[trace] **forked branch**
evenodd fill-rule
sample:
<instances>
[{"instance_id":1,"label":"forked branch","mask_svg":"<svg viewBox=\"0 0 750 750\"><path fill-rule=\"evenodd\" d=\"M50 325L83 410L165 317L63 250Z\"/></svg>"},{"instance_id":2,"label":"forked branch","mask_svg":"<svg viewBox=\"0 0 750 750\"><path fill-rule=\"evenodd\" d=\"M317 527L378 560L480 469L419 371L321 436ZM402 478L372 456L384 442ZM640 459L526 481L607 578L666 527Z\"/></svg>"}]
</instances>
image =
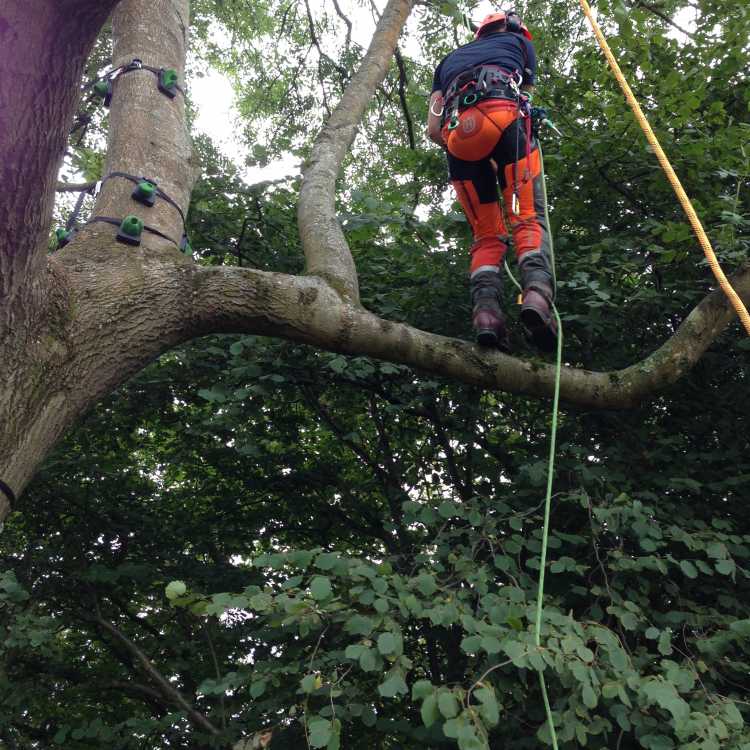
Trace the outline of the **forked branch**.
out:
<instances>
[{"instance_id":1,"label":"forked branch","mask_svg":"<svg viewBox=\"0 0 750 750\"><path fill-rule=\"evenodd\" d=\"M350 81L340 101L315 142L311 156L305 168L298 209L299 228L307 263L307 273L324 278L348 303L359 304L359 293L357 275L351 252L336 215L335 204L336 181L344 159L354 139L360 121L377 86L385 78L399 36L413 5L413 0L390 0L378 24L370 46L357 71Z\"/></svg>"}]
</instances>

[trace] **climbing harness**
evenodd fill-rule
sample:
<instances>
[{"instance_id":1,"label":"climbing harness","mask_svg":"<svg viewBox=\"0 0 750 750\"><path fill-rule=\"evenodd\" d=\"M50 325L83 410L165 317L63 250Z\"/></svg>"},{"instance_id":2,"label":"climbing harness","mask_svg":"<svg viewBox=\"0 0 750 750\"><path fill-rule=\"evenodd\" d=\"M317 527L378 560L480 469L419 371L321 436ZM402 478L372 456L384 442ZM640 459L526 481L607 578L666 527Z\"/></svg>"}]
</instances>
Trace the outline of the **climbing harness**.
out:
<instances>
[{"instance_id":1,"label":"climbing harness","mask_svg":"<svg viewBox=\"0 0 750 750\"><path fill-rule=\"evenodd\" d=\"M105 107L109 107L113 94L114 82L121 76L134 71L145 70L151 72L156 76L158 89L169 98L174 98L179 91L184 97L184 90L179 84L179 78L176 70L169 68L158 68L146 65L138 58L134 58L131 62L113 69L96 79L86 87L91 89L95 95L102 100Z\"/></svg>"},{"instance_id":2,"label":"climbing harness","mask_svg":"<svg viewBox=\"0 0 750 750\"><path fill-rule=\"evenodd\" d=\"M735 310L746 332L750 337L750 315L742 301L729 282L719 264L711 244L690 200L680 182L623 74L592 12L587 0L578 0L591 25L596 38L646 138L651 146L681 205L702 248L708 263L716 279Z\"/></svg>"},{"instance_id":3,"label":"climbing harness","mask_svg":"<svg viewBox=\"0 0 750 750\"><path fill-rule=\"evenodd\" d=\"M447 120L449 130L453 130L459 126L459 114L469 108L486 99L502 99L513 101L517 99L523 75L518 71L508 71L496 65L479 65L461 73L449 84L444 97L444 105L442 115L441 128Z\"/></svg>"},{"instance_id":4,"label":"climbing harness","mask_svg":"<svg viewBox=\"0 0 750 750\"><path fill-rule=\"evenodd\" d=\"M15 504L17 499L15 494L8 484L1 480L0 481L0 490L7 498L12 508Z\"/></svg>"}]
</instances>

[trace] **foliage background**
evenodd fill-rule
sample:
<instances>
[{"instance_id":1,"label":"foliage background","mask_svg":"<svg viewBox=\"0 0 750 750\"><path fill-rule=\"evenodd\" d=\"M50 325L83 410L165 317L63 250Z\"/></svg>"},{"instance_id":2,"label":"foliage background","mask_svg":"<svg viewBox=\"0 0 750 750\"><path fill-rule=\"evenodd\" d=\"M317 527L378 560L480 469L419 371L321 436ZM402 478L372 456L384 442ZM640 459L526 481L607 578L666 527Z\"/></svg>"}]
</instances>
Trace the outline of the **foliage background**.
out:
<instances>
[{"instance_id":1,"label":"foliage background","mask_svg":"<svg viewBox=\"0 0 750 750\"><path fill-rule=\"evenodd\" d=\"M280 341L228 336L201 340L166 355L94 410L49 461L0 535L0 742L9 748L130 748L259 746L261 729L273 729L272 747L533 749L549 743L534 669L545 668L562 748L748 749L749 606L747 342L733 325L679 384L630 413L562 411L542 651L533 648L533 626L550 404L446 383L392 364L328 354ZM568 364L608 370L634 362L667 338L712 284L688 228L573 3L528 1L519 9L534 32L541 63L540 98L566 136L544 139ZM468 339L467 225L447 193L443 157L422 136L432 68L459 38L455 19L468 5L448 2L418 6L401 55L375 99L348 163L340 192L340 215L357 261L364 304L385 317ZM615 50L728 269L747 259L748 246L748 47L750 10L741 2L665 0L657 5L599 2L598 10ZM303 159L313 136L362 54L336 2L307 9L304 3L203 0L193 5L197 55L228 72L237 88L251 160L263 164L289 152ZM204 166L188 219L198 262L236 264L296 273L303 269L295 223L296 182L248 186L207 138L196 141ZM72 163L90 179L99 175L105 115L85 104L90 120L71 140ZM689 6L695 11L695 33L678 34L669 19ZM106 68L110 44L103 34L88 73ZM223 49L210 34L219 23L233 42ZM518 356L534 357L516 336Z\"/></svg>"}]
</instances>

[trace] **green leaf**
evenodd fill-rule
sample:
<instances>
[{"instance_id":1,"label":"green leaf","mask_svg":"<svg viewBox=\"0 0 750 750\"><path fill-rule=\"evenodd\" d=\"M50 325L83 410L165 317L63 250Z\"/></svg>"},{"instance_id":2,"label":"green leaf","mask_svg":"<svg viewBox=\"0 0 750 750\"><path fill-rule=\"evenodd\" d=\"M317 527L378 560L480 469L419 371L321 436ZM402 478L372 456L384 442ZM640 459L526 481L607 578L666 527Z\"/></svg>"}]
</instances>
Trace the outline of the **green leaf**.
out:
<instances>
[{"instance_id":1,"label":"green leaf","mask_svg":"<svg viewBox=\"0 0 750 750\"><path fill-rule=\"evenodd\" d=\"M495 654L500 652L502 647L500 640L493 636L486 636L481 639L481 647L489 654Z\"/></svg>"},{"instance_id":2,"label":"green leaf","mask_svg":"<svg viewBox=\"0 0 750 750\"><path fill-rule=\"evenodd\" d=\"M734 560L727 559L725 560L718 560L715 564L716 569L720 574L729 576L735 574L736 566Z\"/></svg>"},{"instance_id":3,"label":"green leaf","mask_svg":"<svg viewBox=\"0 0 750 750\"><path fill-rule=\"evenodd\" d=\"M689 578L693 579L697 578L698 574L697 570L693 563L687 560L680 561L680 567L684 575Z\"/></svg>"},{"instance_id":4,"label":"green leaf","mask_svg":"<svg viewBox=\"0 0 750 750\"><path fill-rule=\"evenodd\" d=\"M326 750L340 750L341 744L341 734L342 724L339 719L333 719L331 723L331 737L326 747Z\"/></svg>"},{"instance_id":5,"label":"green leaf","mask_svg":"<svg viewBox=\"0 0 750 750\"><path fill-rule=\"evenodd\" d=\"M52 741L56 744L64 744L68 733L68 727L63 727L58 730L54 736Z\"/></svg>"},{"instance_id":6,"label":"green leaf","mask_svg":"<svg viewBox=\"0 0 750 750\"><path fill-rule=\"evenodd\" d=\"M382 634L378 637L377 644L379 652L384 655L392 654L396 649L396 639L393 633L387 632Z\"/></svg>"},{"instance_id":7,"label":"green leaf","mask_svg":"<svg viewBox=\"0 0 750 750\"><path fill-rule=\"evenodd\" d=\"M315 560L315 567L316 567L322 570L331 570L338 564L340 557L334 553L320 553Z\"/></svg>"},{"instance_id":8,"label":"green leaf","mask_svg":"<svg viewBox=\"0 0 750 750\"><path fill-rule=\"evenodd\" d=\"M369 648L365 648L360 655L359 662L360 667L363 671L368 672L376 671L378 668L378 660L374 649Z\"/></svg>"},{"instance_id":9,"label":"green leaf","mask_svg":"<svg viewBox=\"0 0 750 750\"><path fill-rule=\"evenodd\" d=\"M526 666L525 665L526 648L521 642L508 639L502 643L502 649L508 657L512 659L515 666L520 667Z\"/></svg>"},{"instance_id":10,"label":"green leaf","mask_svg":"<svg viewBox=\"0 0 750 750\"><path fill-rule=\"evenodd\" d=\"M413 684L411 695L412 700L423 700L434 692L434 687L429 680L419 680Z\"/></svg>"},{"instance_id":11,"label":"green leaf","mask_svg":"<svg viewBox=\"0 0 750 750\"><path fill-rule=\"evenodd\" d=\"M658 651L663 655L671 655L673 651L671 645L671 635L668 630L664 630L660 635L658 642Z\"/></svg>"},{"instance_id":12,"label":"green leaf","mask_svg":"<svg viewBox=\"0 0 750 750\"><path fill-rule=\"evenodd\" d=\"M438 707L440 712L444 718L449 719L456 717L459 712L459 704L453 692L448 690L443 690L438 695Z\"/></svg>"},{"instance_id":13,"label":"green leaf","mask_svg":"<svg viewBox=\"0 0 750 750\"><path fill-rule=\"evenodd\" d=\"M434 576L426 573L421 573L416 579L416 583L419 590L425 597L431 597L438 589Z\"/></svg>"},{"instance_id":14,"label":"green leaf","mask_svg":"<svg viewBox=\"0 0 750 750\"><path fill-rule=\"evenodd\" d=\"M361 644L351 644L346 647L344 654L346 658L355 660L359 660L360 657L363 651L367 649L367 647Z\"/></svg>"},{"instance_id":15,"label":"green leaf","mask_svg":"<svg viewBox=\"0 0 750 750\"><path fill-rule=\"evenodd\" d=\"M249 608L259 612L264 612L272 608L273 604L273 599L270 594L260 593L249 598Z\"/></svg>"},{"instance_id":16,"label":"green leaf","mask_svg":"<svg viewBox=\"0 0 750 750\"><path fill-rule=\"evenodd\" d=\"M310 720L308 725L309 737L309 742L311 747L316 748L326 747L331 739L333 733L331 721L320 717Z\"/></svg>"},{"instance_id":17,"label":"green leaf","mask_svg":"<svg viewBox=\"0 0 750 750\"><path fill-rule=\"evenodd\" d=\"M664 735L647 734L641 737L639 741L642 747L647 748L650 750L672 750L675 746L672 740L668 736Z\"/></svg>"},{"instance_id":18,"label":"green leaf","mask_svg":"<svg viewBox=\"0 0 750 750\"><path fill-rule=\"evenodd\" d=\"M661 707L669 711L677 722L683 722L687 720L690 710L687 704L677 693L675 686L662 680L657 680L648 681L642 690L644 694L651 703L656 703Z\"/></svg>"},{"instance_id":19,"label":"green leaf","mask_svg":"<svg viewBox=\"0 0 750 750\"><path fill-rule=\"evenodd\" d=\"M494 688L490 687L483 687L474 691L474 696L479 700L481 704L479 712L486 724L491 727L495 726L499 721L499 707Z\"/></svg>"},{"instance_id":20,"label":"green leaf","mask_svg":"<svg viewBox=\"0 0 750 750\"><path fill-rule=\"evenodd\" d=\"M202 398L210 402L217 403L224 403L226 400L226 394L220 390L212 389L200 389L197 394Z\"/></svg>"},{"instance_id":21,"label":"green leaf","mask_svg":"<svg viewBox=\"0 0 750 750\"><path fill-rule=\"evenodd\" d=\"M462 638L460 649L468 654L476 654L480 649L482 641L482 637L477 635Z\"/></svg>"},{"instance_id":22,"label":"green leaf","mask_svg":"<svg viewBox=\"0 0 750 750\"><path fill-rule=\"evenodd\" d=\"M426 697L423 702L420 711L423 724L427 727L432 726L440 717L436 696L433 694Z\"/></svg>"},{"instance_id":23,"label":"green leaf","mask_svg":"<svg viewBox=\"0 0 750 750\"><path fill-rule=\"evenodd\" d=\"M324 576L315 576L310 583L310 590L313 597L316 601L322 601L332 597L332 589L330 579Z\"/></svg>"},{"instance_id":24,"label":"green leaf","mask_svg":"<svg viewBox=\"0 0 750 750\"><path fill-rule=\"evenodd\" d=\"M165 594L168 600L173 600L183 596L187 590L186 584L182 581L176 580L169 583L165 588Z\"/></svg>"},{"instance_id":25,"label":"green leaf","mask_svg":"<svg viewBox=\"0 0 750 750\"><path fill-rule=\"evenodd\" d=\"M597 695L593 689L590 684L586 684L583 689L582 694L583 701L586 706L591 709L596 708L598 701Z\"/></svg>"},{"instance_id":26,"label":"green leaf","mask_svg":"<svg viewBox=\"0 0 750 750\"><path fill-rule=\"evenodd\" d=\"M460 515L458 506L450 501L443 501L438 508L438 512L440 516L446 519L450 518L454 516Z\"/></svg>"},{"instance_id":27,"label":"green leaf","mask_svg":"<svg viewBox=\"0 0 750 750\"><path fill-rule=\"evenodd\" d=\"M316 684L319 679L317 675L313 674L307 674L301 681L301 688L304 693L309 694L313 692L316 688Z\"/></svg>"},{"instance_id":28,"label":"green leaf","mask_svg":"<svg viewBox=\"0 0 750 750\"><path fill-rule=\"evenodd\" d=\"M267 684L265 680L257 680L252 682L250 688L250 693L251 697L256 698L260 697L266 690Z\"/></svg>"},{"instance_id":29,"label":"green leaf","mask_svg":"<svg viewBox=\"0 0 750 750\"><path fill-rule=\"evenodd\" d=\"M742 715L738 709L735 703L731 701L724 702L724 712L727 723L731 726L737 729L741 729L744 725L744 720Z\"/></svg>"},{"instance_id":30,"label":"green leaf","mask_svg":"<svg viewBox=\"0 0 750 750\"><path fill-rule=\"evenodd\" d=\"M378 692L383 697L390 698L400 694L408 694L408 688L401 673L393 673L383 683L378 686Z\"/></svg>"},{"instance_id":31,"label":"green leaf","mask_svg":"<svg viewBox=\"0 0 750 750\"><path fill-rule=\"evenodd\" d=\"M371 633L375 626L375 622L370 618L357 614L348 619L344 629L351 634L367 636Z\"/></svg>"}]
</instances>

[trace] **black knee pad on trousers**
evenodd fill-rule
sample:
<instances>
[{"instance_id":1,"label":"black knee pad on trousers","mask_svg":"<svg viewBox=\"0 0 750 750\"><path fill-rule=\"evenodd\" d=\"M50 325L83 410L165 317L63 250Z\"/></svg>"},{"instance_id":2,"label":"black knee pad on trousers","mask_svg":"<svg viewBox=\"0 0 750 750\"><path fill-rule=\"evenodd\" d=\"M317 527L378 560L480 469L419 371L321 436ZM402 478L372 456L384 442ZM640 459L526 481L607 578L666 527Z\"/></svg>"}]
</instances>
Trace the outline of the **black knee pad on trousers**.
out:
<instances>
[{"instance_id":1,"label":"black knee pad on trousers","mask_svg":"<svg viewBox=\"0 0 750 750\"><path fill-rule=\"evenodd\" d=\"M539 252L532 252L524 255L520 261L521 281L523 289L527 288L535 282L544 284L554 291L554 284L549 261L543 253Z\"/></svg>"}]
</instances>

